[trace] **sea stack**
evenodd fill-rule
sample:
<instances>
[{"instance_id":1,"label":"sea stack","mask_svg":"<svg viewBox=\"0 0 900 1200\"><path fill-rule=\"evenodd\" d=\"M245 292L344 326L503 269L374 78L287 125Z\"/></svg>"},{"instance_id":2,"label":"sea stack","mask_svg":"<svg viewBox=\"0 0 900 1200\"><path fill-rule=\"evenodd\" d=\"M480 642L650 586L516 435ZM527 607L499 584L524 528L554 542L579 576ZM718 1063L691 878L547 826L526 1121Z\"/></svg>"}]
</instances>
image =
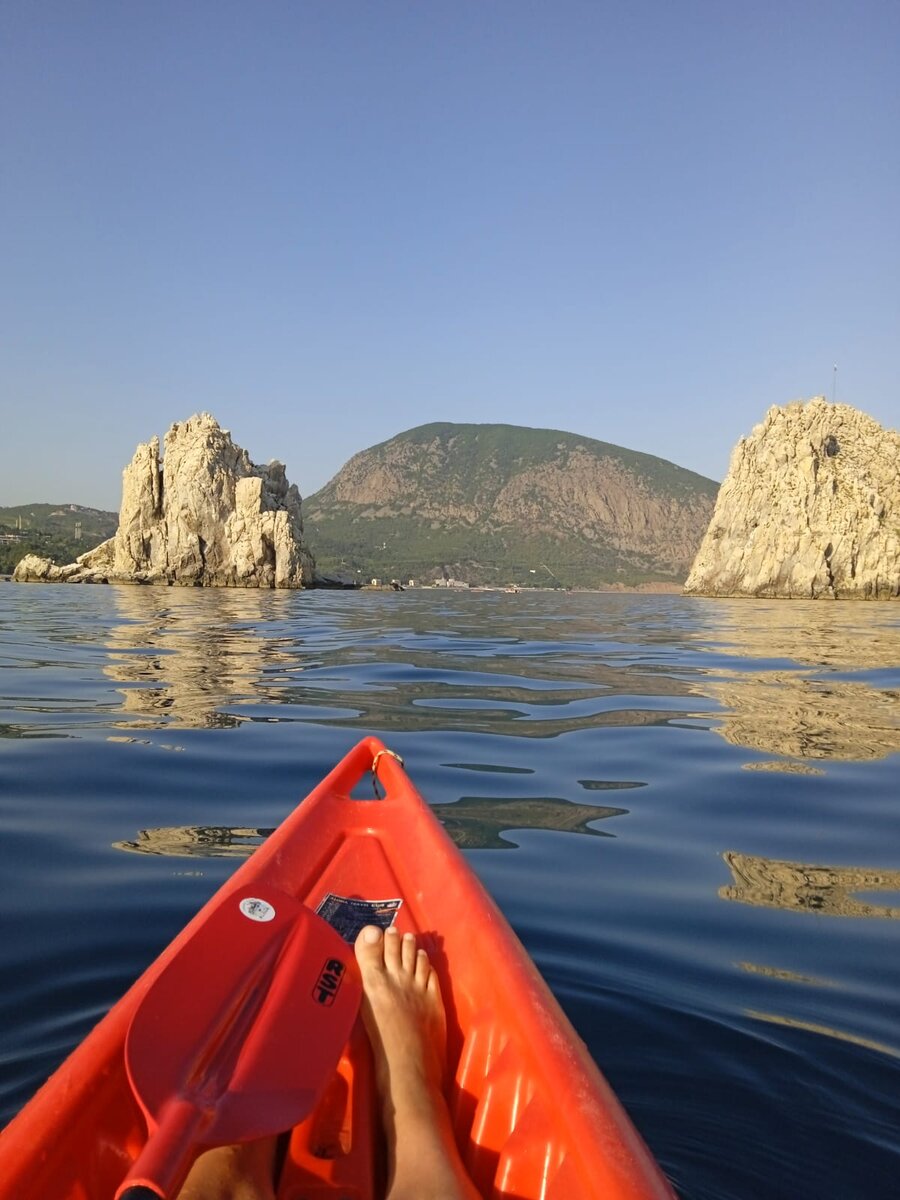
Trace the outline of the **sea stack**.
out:
<instances>
[{"instance_id":1,"label":"sea stack","mask_svg":"<svg viewBox=\"0 0 900 1200\"><path fill-rule=\"evenodd\" d=\"M119 527L114 537L63 568L29 554L20 562L13 577L19 581L104 582L110 581L230 587L299 588L312 585L314 561L304 542L300 495L296 486L288 483L282 463L257 466L210 414L203 413L173 425L165 435L162 460L158 437L138 446L131 463L124 470Z\"/></svg>"},{"instance_id":2,"label":"sea stack","mask_svg":"<svg viewBox=\"0 0 900 1200\"><path fill-rule=\"evenodd\" d=\"M685 585L685 592L696 595L801 598L891 599L900 595L900 436L853 407L819 398L770 409L763 422L736 446L710 522Z\"/></svg>"}]
</instances>

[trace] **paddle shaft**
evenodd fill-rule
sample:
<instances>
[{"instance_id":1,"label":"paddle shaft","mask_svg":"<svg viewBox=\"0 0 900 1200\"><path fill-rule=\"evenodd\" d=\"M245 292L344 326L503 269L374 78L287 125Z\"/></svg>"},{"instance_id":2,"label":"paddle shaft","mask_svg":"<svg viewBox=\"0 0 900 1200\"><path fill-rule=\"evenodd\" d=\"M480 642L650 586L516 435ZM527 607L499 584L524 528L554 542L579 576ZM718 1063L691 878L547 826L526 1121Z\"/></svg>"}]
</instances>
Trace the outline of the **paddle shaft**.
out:
<instances>
[{"instance_id":1,"label":"paddle shaft","mask_svg":"<svg viewBox=\"0 0 900 1200\"><path fill-rule=\"evenodd\" d=\"M144 1200L149 1196L170 1200L175 1197L190 1170L197 1153L197 1142L209 1120L209 1114L204 1113L188 1101L175 1097L167 1106L158 1127L149 1139L131 1169L125 1184L116 1194L116 1200Z\"/></svg>"}]
</instances>

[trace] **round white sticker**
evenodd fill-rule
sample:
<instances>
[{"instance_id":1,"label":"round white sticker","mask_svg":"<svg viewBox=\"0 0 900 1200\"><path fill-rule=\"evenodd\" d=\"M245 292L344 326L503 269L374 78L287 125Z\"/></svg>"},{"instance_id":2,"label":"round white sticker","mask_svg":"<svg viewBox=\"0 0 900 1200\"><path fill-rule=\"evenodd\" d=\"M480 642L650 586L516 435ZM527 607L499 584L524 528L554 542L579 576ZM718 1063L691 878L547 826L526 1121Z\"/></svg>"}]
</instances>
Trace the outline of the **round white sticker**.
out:
<instances>
[{"instance_id":1,"label":"round white sticker","mask_svg":"<svg viewBox=\"0 0 900 1200\"><path fill-rule=\"evenodd\" d=\"M267 902L258 898L246 897L240 903L239 908L243 915L251 920L259 922L267 922L273 920L276 914L274 907Z\"/></svg>"}]
</instances>

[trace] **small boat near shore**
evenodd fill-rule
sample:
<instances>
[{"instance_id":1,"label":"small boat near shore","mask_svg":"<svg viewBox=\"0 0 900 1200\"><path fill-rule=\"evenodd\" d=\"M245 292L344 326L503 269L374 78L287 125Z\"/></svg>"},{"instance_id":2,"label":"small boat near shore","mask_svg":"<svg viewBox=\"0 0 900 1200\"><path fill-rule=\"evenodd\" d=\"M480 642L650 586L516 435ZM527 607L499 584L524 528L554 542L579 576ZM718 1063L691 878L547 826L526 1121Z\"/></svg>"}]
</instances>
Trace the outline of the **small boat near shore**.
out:
<instances>
[{"instance_id":1,"label":"small boat near shore","mask_svg":"<svg viewBox=\"0 0 900 1200\"><path fill-rule=\"evenodd\" d=\"M448 1102L461 1157L483 1197L499 1200L672 1200L675 1193L510 927L409 779L399 759L373 736L356 745L193 919L0 1134L0 1176L3 1200L112 1200L148 1144L147 1108L138 1098L126 1048L150 1010L177 1003L167 989L199 945L213 948L224 906L240 904L243 914L263 923L271 919L256 896L283 897L285 912L317 913L349 944L366 923L414 932L439 974L448 1020ZM376 1200L384 1191L385 1167L371 1054L361 1021L356 1021L321 1084L313 1110L284 1134L277 1190L278 1200ZM336 980L328 973L317 976L317 1002L330 1005ZM272 975L282 969L283 955L272 959ZM267 1047L269 1062L277 1060L277 1047Z\"/></svg>"}]
</instances>

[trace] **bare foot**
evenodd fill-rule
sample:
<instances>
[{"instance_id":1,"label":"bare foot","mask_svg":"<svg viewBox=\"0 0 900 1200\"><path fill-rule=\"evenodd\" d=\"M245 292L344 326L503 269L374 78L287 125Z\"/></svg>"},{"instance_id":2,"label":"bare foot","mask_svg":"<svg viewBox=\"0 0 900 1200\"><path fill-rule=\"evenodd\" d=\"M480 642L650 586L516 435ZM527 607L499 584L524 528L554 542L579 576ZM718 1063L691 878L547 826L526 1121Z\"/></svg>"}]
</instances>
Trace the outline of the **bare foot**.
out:
<instances>
[{"instance_id":1,"label":"bare foot","mask_svg":"<svg viewBox=\"0 0 900 1200\"><path fill-rule=\"evenodd\" d=\"M360 931L355 947L363 981L363 1018L373 1048L389 1153L389 1178L386 1200L476 1200L479 1196L459 1157L442 1088L446 1032L445 1018L438 979L424 950L416 948L415 937L390 928L384 933L372 925Z\"/></svg>"}]
</instances>

